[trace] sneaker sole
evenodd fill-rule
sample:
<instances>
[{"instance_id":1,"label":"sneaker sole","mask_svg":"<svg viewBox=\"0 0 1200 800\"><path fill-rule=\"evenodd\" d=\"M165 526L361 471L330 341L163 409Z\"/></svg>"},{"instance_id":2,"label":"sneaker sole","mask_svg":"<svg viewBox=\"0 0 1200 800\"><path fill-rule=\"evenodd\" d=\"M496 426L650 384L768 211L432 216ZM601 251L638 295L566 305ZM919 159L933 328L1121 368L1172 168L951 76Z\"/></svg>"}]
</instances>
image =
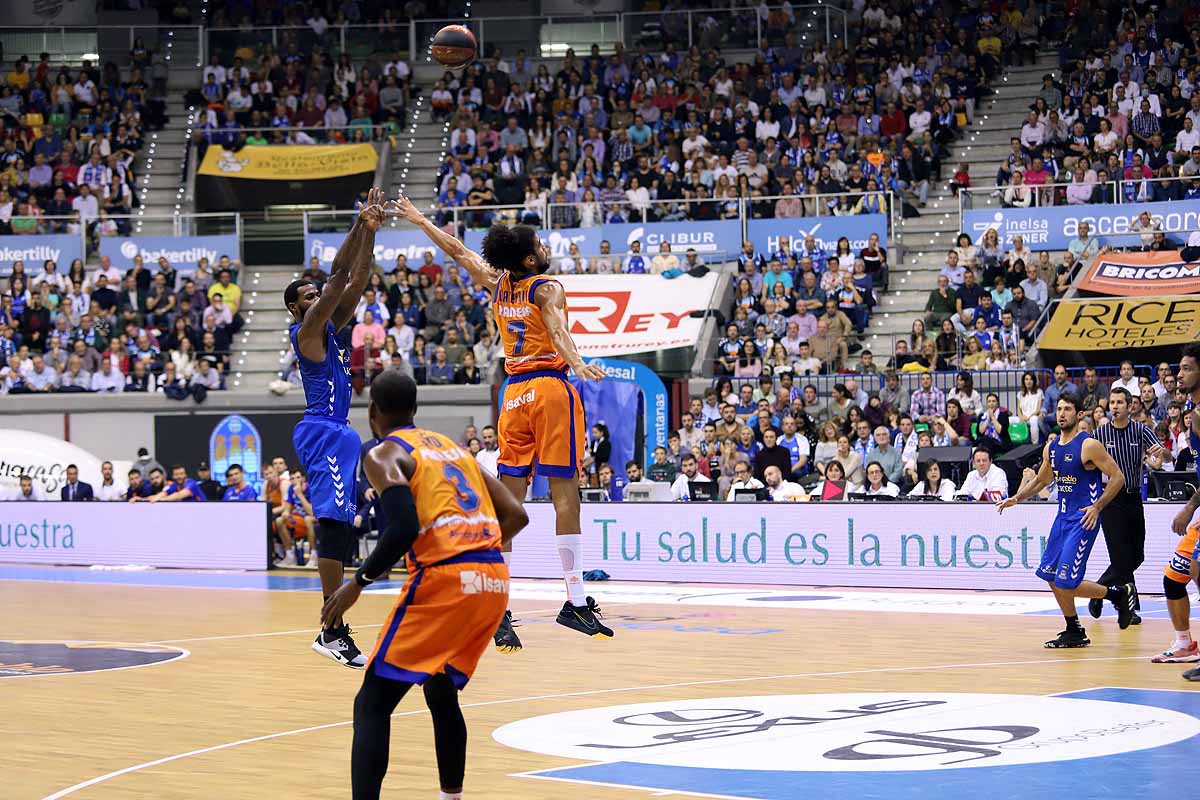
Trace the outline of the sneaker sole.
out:
<instances>
[{"instance_id":1,"label":"sneaker sole","mask_svg":"<svg viewBox=\"0 0 1200 800\"><path fill-rule=\"evenodd\" d=\"M1090 639L1078 643L1066 644L1056 644L1047 642L1044 646L1045 649L1078 649L1088 647L1091 643Z\"/></svg>"},{"instance_id":2,"label":"sneaker sole","mask_svg":"<svg viewBox=\"0 0 1200 800\"><path fill-rule=\"evenodd\" d=\"M520 652L524 647L520 645L505 645L495 644L495 649L499 652L506 655L513 654Z\"/></svg>"},{"instance_id":3,"label":"sneaker sole","mask_svg":"<svg viewBox=\"0 0 1200 800\"><path fill-rule=\"evenodd\" d=\"M337 663L352 669L360 670L365 669L366 664L360 665L356 665L347 660L335 652L323 647L315 642L311 643L311 649L315 652Z\"/></svg>"},{"instance_id":4,"label":"sneaker sole","mask_svg":"<svg viewBox=\"0 0 1200 800\"><path fill-rule=\"evenodd\" d=\"M1156 656L1150 659L1151 663L1187 663L1200 662L1200 654L1188 654L1190 655L1172 657Z\"/></svg>"},{"instance_id":5,"label":"sneaker sole","mask_svg":"<svg viewBox=\"0 0 1200 800\"><path fill-rule=\"evenodd\" d=\"M600 630L594 631L579 626L571 622L565 621L560 618L556 618L556 622L560 625L593 638L612 639L614 634L610 631Z\"/></svg>"}]
</instances>

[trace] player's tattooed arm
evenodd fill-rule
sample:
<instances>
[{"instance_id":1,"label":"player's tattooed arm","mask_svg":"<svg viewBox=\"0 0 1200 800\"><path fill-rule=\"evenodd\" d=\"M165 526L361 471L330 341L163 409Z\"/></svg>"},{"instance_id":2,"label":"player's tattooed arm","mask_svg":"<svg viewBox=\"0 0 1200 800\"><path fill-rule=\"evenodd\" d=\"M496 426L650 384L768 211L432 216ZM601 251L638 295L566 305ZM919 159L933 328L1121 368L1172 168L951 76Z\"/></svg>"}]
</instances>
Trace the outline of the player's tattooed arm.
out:
<instances>
[{"instance_id":1,"label":"player's tattooed arm","mask_svg":"<svg viewBox=\"0 0 1200 800\"><path fill-rule=\"evenodd\" d=\"M459 239L445 232L430 220L406 197L401 196L398 200L388 202L388 208L419 228L434 244L468 272L474 282L490 290L494 289L501 272L490 265L479 254L472 251Z\"/></svg>"},{"instance_id":2,"label":"player's tattooed arm","mask_svg":"<svg viewBox=\"0 0 1200 800\"><path fill-rule=\"evenodd\" d=\"M600 367L585 363L569 331L566 310L565 292L557 281L545 281L535 289L533 301L542 311L543 319L556 350L581 379L600 381L606 375Z\"/></svg>"},{"instance_id":3,"label":"player's tattooed arm","mask_svg":"<svg viewBox=\"0 0 1200 800\"><path fill-rule=\"evenodd\" d=\"M374 249L375 235L385 218L383 207L384 191L378 187L373 187L368 193L367 202L357 218L357 227L363 228L362 239L358 245L356 256L349 266L349 276L332 317L335 327L340 329L350 322L369 279L374 259Z\"/></svg>"}]
</instances>

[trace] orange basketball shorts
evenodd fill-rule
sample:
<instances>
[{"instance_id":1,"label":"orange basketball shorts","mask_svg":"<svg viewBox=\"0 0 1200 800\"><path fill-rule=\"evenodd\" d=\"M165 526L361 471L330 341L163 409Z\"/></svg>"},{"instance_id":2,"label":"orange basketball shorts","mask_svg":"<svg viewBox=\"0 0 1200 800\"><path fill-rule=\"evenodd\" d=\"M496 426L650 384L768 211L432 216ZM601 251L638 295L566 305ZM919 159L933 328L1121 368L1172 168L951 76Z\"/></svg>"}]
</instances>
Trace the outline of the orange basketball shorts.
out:
<instances>
[{"instance_id":1,"label":"orange basketball shorts","mask_svg":"<svg viewBox=\"0 0 1200 800\"><path fill-rule=\"evenodd\" d=\"M497 431L500 445L498 472L502 475L529 476L532 469L539 475L552 478L575 478L581 466L586 445L584 412L579 394L560 371L545 370L516 375L509 378L502 397Z\"/></svg>"},{"instance_id":2,"label":"orange basketball shorts","mask_svg":"<svg viewBox=\"0 0 1200 800\"><path fill-rule=\"evenodd\" d=\"M284 524L287 529L293 538L297 538L307 536L308 531L306 523L306 515L302 513L292 513L284 518Z\"/></svg>"},{"instance_id":3,"label":"orange basketball shorts","mask_svg":"<svg viewBox=\"0 0 1200 800\"><path fill-rule=\"evenodd\" d=\"M435 674L446 674L458 689L462 689L471 677L482 655L490 645L508 604L509 575L499 550L465 552L439 563L419 569L409 577L396 604L382 628L370 661L379 677L421 685Z\"/></svg>"},{"instance_id":4,"label":"orange basketball shorts","mask_svg":"<svg viewBox=\"0 0 1200 800\"><path fill-rule=\"evenodd\" d=\"M1186 584L1190 581L1190 567L1200 539L1200 522L1196 522L1189 527L1184 535L1180 539L1174 554L1164 570L1165 575L1172 580Z\"/></svg>"}]
</instances>

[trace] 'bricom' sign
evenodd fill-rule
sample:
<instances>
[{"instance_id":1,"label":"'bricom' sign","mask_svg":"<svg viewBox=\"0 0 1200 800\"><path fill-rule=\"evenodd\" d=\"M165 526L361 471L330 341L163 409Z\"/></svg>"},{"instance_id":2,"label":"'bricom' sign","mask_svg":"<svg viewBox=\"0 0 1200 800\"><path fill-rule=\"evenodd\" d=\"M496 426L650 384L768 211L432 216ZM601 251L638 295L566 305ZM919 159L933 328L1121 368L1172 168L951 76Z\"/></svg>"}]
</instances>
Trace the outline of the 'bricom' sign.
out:
<instances>
[{"instance_id":1,"label":"'bricom' sign","mask_svg":"<svg viewBox=\"0 0 1200 800\"><path fill-rule=\"evenodd\" d=\"M1200 263L1184 262L1177 251L1155 252L1108 253L1096 257L1078 285L1081 290L1115 296L1159 296L1167 294L1200 294Z\"/></svg>"},{"instance_id":2,"label":"'bricom' sign","mask_svg":"<svg viewBox=\"0 0 1200 800\"><path fill-rule=\"evenodd\" d=\"M1200 297L1169 296L1157 297L1062 301L1038 342L1041 349L1090 351L1153 347L1193 342L1200 336Z\"/></svg>"}]
</instances>

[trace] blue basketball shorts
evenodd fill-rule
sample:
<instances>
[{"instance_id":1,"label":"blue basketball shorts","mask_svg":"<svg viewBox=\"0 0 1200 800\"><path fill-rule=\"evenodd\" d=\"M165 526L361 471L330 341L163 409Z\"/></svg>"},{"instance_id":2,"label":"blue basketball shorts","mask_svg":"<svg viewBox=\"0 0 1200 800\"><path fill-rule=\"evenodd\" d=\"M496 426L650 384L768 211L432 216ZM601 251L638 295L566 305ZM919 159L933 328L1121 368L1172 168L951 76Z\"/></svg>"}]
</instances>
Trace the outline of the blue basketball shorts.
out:
<instances>
[{"instance_id":1,"label":"blue basketball shorts","mask_svg":"<svg viewBox=\"0 0 1200 800\"><path fill-rule=\"evenodd\" d=\"M358 459L361 445L357 432L345 421L306 416L295 427L293 438L294 447L307 476L308 498L317 519L332 519L352 524L356 513Z\"/></svg>"},{"instance_id":2,"label":"blue basketball shorts","mask_svg":"<svg viewBox=\"0 0 1200 800\"><path fill-rule=\"evenodd\" d=\"M1039 566L1036 571L1037 576L1059 588L1068 589L1077 588L1083 580L1089 555L1101 531L1099 523L1094 530L1086 530L1082 525L1083 514L1064 516L1060 514L1055 519Z\"/></svg>"}]
</instances>

